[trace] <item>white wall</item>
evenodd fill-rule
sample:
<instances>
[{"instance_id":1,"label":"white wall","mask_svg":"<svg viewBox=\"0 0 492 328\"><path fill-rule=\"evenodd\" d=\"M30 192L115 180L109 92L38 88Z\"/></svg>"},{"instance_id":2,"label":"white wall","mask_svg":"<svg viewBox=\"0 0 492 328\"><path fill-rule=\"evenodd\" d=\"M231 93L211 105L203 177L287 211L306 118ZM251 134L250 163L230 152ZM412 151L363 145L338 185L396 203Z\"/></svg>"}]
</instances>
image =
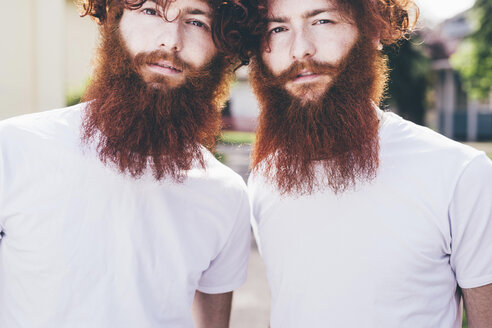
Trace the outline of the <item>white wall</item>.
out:
<instances>
[{"instance_id":1,"label":"white wall","mask_svg":"<svg viewBox=\"0 0 492 328\"><path fill-rule=\"evenodd\" d=\"M85 87L91 71L91 61L94 55L97 42L97 37L98 33L96 24L88 17L81 18L76 7L72 1L68 0L65 9L66 24L65 35L66 68L65 70L66 92L69 95L79 94Z\"/></svg>"},{"instance_id":2,"label":"white wall","mask_svg":"<svg viewBox=\"0 0 492 328\"><path fill-rule=\"evenodd\" d=\"M67 93L73 93L82 89L89 75L90 59L93 53L97 32L95 25L88 17L80 18L74 5L71 0L17 0L3 3L0 13L0 37L2 41L0 53L0 119L17 115L61 107L65 106Z\"/></svg>"},{"instance_id":3,"label":"white wall","mask_svg":"<svg viewBox=\"0 0 492 328\"><path fill-rule=\"evenodd\" d=\"M35 50L34 43L35 19L35 12L31 0L19 0L15 1L8 1L2 4L2 9L0 12L0 29L2 44L0 52L0 118L12 116L18 113L24 113L31 112L35 106L36 99L33 93L35 88L34 59L33 54Z\"/></svg>"},{"instance_id":4,"label":"white wall","mask_svg":"<svg viewBox=\"0 0 492 328\"><path fill-rule=\"evenodd\" d=\"M35 49L33 54L35 66L34 73L35 89L34 96L36 101L33 110L38 111L61 107L65 106L65 95L64 91L65 81L64 75L65 61L64 37L65 23L65 0L34 0L35 19L34 42Z\"/></svg>"}]
</instances>

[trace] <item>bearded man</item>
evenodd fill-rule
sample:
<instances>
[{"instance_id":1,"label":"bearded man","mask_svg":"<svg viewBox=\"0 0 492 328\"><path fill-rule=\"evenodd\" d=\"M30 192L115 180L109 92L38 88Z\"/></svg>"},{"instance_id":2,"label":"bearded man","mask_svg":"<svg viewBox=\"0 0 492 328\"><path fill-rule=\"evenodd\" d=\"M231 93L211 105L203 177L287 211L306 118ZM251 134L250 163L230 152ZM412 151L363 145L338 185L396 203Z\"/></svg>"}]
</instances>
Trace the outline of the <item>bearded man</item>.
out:
<instances>
[{"instance_id":1,"label":"bearded man","mask_svg":"<svg viewBox=\"0 0 492 328\"><path fill-rule=\"evenodd\" d=\"M96 59L97 65L84 98L87 102L73 107L13 118L1 123L0 168L0 327L18 328L49 327L194 327L228 327L232 292L245 281L249 250L249 204L245 185L241 178L216 160L210 151L220 127L220 109L226 98L233 71L242 54L231 51L241 36L240 26L241 6L220 1L185 0L153 1L137 0L101 1L89 0L81 3L85 13L100 23L101 41Z\"/></svg>"},{"instance_id":2,"label":"bearded man","mask_svg":"<svg viewBox=\"0 0 492 328\"><path fill-rule=\"evenodd\" d=\"M261 40L253 50L251 73L252 85L261 105L261 111L253 160L253 172L248 183L254 216L253 225L266 266L272 297L271 327L461 327L462 313L460 304L463 297L471 327L492 327L492 164L485 154L447 139L426 128L415 125L377 107L384 91L387 73L386 62L380 51L383 45L391 45L407 35L418 12L412 1L392 0L360 0L348 1L326 0L261 0L256 13L250 13L254 33L258 32Z\"/></svg>"}]
</instances>

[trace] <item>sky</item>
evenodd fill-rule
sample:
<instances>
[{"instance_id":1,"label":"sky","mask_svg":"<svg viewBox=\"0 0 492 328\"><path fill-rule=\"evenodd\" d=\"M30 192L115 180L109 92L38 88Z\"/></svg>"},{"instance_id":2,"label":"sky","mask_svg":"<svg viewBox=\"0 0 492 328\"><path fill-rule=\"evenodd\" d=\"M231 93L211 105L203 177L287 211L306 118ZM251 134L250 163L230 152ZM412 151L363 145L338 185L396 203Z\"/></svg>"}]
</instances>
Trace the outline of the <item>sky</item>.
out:
<instances>
[{"instance_id":1,"label":"sky","mask_svg":"<svg viewBox=\"0 0 492 328\"><path fill-rule=\"evenodd\" d=\"M474 4L475 0L415 0L420 9L421 15L424 19L429 20L435 22L439 22L447 18L449 18L469 8Z\"/></svg>"}]
</instances>

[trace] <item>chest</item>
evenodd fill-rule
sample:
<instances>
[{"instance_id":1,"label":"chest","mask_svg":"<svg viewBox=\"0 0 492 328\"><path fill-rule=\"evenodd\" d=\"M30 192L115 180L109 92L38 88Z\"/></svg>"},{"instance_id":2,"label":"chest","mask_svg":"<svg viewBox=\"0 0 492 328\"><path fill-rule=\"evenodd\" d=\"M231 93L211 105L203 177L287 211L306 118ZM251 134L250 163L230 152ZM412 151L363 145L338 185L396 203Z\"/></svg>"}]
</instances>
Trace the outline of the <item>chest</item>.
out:
<instances>
[{"instance_id":1,"label":"chest","mask_svg":"<svg viewBox=\"0 0 492 328\"><path fill-rule=\"evenodd\" d=\"M193 187L167 182L158 183L147 178L135 179L122 175L109 166L102 165L98 158L65 150L58 152L53 150L39 162L27 164L18 160L7 163L7 168L17 162L20 167L6 172L2 192L2 219L5 234L0 249L3 260L13 276L17 274L63 281L72 286L83 280L97 284L104 281L110 285L118 281L124 285L141 284L142 278L150 285L156 284L163 288L187 288L193 291L202 273L217 254L227 235L228 227L222 227L218 224L223 216L205 197L200 198L188 197Z\"/></svg>"}]
</instances>

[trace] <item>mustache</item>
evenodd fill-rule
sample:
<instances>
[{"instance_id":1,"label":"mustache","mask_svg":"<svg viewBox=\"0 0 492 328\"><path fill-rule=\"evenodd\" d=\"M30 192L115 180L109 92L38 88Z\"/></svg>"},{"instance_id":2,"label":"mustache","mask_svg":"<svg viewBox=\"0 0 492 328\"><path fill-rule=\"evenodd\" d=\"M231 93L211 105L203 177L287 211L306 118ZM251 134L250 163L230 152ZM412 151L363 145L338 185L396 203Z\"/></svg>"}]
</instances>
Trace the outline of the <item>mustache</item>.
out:
<instances>
[{"instance_id":1,"label":"mustache","mask_svg":"<svg viewBox=\"0 0 492 328\"><path fill-rule=\"evenodd\" d=\"M278 84L282 85L297 78L301 72L305 70L321 75L337 75L341 71L340 66L342 65L336 65L311 59L308 60L296 61L274 78L275 84Z\"/></svg>"},{"instance_id":2,"label":"mustache","mask_svg":"<svg viewBox=\"0 0 492 328\"><path fill-rule=\"evenodd\" d=\"M166 61L170 62L173 67L178 70L181 71L191 70L191 65L180 58L178 56L176 53L173 53L162 50L157 50L150 52L143 52L139 53L135 56L134 61L136 67L140 67L144 65L156 64L162 61Z\"/></svg>"},{"instance_id":3,"label":"mustache","mask_svg":"<svg viewBox=\"0 0 492 328\"><path fill-rule=\"evenodd\" d=\"M139 73L142 74L146 65L160 64L158 62L165 61L169 62L172 67L185 74L188 81L195 87L200 85L200 80L208 77L209 72L214 68L213 60L202 67L196 68L192 65L179 57L176 53L169 52L162 50L156 50L151 52L141 52L136 55L133 60L134 70ZM152 81L161 83L165 82L167 78L159 75L155 75Z\"/></svg>"}]
</instances>

